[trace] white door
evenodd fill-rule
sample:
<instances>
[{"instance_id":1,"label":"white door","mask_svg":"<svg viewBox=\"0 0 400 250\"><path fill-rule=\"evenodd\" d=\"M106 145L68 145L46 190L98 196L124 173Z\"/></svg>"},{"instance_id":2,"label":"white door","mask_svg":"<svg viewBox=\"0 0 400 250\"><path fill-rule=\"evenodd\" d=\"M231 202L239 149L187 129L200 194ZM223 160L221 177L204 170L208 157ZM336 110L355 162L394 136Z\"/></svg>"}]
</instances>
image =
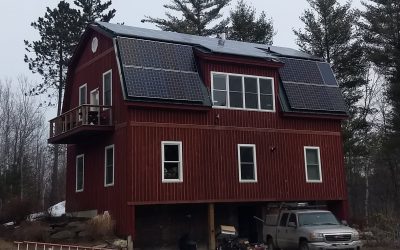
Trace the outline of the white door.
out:
<instances>
[{"instance_id":1,"label":"white door","mask_svg":"<svg viewBox=\"0 0 400 250\"><path fill-rule=\"evenodd\" d=\"M99 105L99 90L97 89L90 91L90 104L93 105ZM90 111L98 111L98 108L96 107L91 107Z\"/></svg>"}]
</instances>

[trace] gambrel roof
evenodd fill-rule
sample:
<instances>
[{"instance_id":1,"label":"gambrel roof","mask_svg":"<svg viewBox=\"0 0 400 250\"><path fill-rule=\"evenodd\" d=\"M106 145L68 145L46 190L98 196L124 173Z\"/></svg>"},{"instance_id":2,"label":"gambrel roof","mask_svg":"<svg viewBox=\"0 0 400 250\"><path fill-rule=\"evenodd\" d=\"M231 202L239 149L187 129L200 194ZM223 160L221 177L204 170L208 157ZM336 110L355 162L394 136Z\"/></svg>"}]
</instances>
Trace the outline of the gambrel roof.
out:
<instances>
[{"instance_id":1,"label":"gambrel roof","mask_svg":"<svg viewBox=\"0 0 400 250\"><path fill-rule=\"evenodd\" d=\"M210 95L201 78L197 68L195 52L200 51L211 54L250 58L267 61L273 63L279 63L283 65L279 70L280 80L279 97L282 109L285 112L320 114L347 115L347 109L334 75L329 64L321 59L294 49L251 43L227 40L222 45L218 42L218 38L214 38L140 28L102 22L98 22L90 26L93 28L115 38L122 78L125 88L126 100L152 101L196 105L211 106Z\"/></svg>"}]
</instances>

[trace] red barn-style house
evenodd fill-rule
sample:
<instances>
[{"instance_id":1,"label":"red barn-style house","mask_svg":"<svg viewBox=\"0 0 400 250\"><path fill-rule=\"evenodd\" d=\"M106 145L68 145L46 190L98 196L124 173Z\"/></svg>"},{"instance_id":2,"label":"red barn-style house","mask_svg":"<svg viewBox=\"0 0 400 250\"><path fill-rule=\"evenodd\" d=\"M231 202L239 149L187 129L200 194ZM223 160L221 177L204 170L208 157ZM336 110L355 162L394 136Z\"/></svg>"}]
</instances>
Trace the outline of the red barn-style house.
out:
<instances>
[{"instance_id":1,"label":"red barn-style house","mask_svg":"<svg viewBox=\"0 0 400 250\"><path fill-rule=\"evenodd\" d=\"M298 51L286 48L138 28L121 25L98 22L89 26L83 35L70 64L63 105L63 114L50 121L51 125L49 143L68 144L66 204L67 212L82 216L88 216L108 211L115 220L117 234L132 237L135 247L142 249L160 247L177 249L179 239L186 234L198 243L199 249L214 248L215 230L220 225L234 225L242 237L255 241L262 240L262 225L253 216L263 217L268 206L281 202L304 201L325 205L343 220L347 215L347 201L341 131L341 121L347 117L346 107L329 64L320 59Z\"/></svg>"}]
</instances>

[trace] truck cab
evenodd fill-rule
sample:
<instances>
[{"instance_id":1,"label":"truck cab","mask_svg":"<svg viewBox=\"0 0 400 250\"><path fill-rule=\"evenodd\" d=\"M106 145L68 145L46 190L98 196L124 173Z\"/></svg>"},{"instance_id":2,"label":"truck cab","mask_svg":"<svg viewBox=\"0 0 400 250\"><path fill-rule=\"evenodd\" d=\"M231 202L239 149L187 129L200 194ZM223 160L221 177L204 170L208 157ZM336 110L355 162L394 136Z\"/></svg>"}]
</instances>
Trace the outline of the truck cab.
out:
<instances>
[{"instance_id":1,"label":"truck cab","mask_svg":"<svg viewBox=\"0 0 400 250\"><path fill-rule=\"evenodd\" d=\"M336 249L357 250L361 250L361 243L358 232L354 229L340 223L330 211L325 210L303 209L299 210L282 210L279 214L271 215L267 215L267 219L264 228L265 241L268 245L268 249L283 249L287 250L291 249L310 250L332 250Z\"/></svg>"}]
</instances>

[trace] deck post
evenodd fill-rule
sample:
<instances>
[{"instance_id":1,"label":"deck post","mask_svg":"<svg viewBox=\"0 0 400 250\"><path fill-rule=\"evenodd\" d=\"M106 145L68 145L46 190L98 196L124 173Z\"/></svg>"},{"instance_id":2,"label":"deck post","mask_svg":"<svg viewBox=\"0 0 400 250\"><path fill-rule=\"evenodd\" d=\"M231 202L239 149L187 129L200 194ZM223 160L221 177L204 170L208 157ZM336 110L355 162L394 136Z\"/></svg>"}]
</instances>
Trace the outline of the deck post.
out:
<instances>
[{"instance_id":1,"label":"deck post","mask_svg":"<svg viewBox=\"0 0 400 250\"><path fill-rule=\"evenodd\" d=\"M215 234L215 229L214 220L215 218L214 203L209 203L208 206L208 227L209 245L209 250L213 250L216 249Z\"/></svg>"}]
</instances>

